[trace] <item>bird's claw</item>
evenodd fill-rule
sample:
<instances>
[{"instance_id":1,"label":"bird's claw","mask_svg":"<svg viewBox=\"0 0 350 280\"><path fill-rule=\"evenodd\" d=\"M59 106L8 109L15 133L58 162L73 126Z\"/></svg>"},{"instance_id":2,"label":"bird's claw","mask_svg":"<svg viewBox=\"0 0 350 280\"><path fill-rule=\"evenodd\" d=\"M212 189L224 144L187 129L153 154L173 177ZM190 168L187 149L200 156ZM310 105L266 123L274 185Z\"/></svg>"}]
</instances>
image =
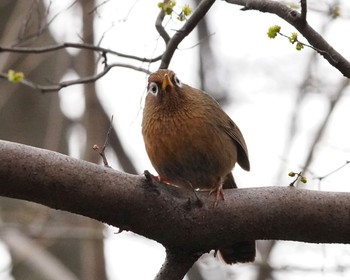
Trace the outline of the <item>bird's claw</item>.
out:
<instances>
[{"instance_id":1,"label":"bird's claw","mask_svg":"<svg viewBox=\"0 0 350 280\"><path fill-rule=\"evenodd\" d=\"M222 200L226 200L224 198L224 193L222 188L222 184L220 184L215 187L209 192L209 197L212 193L216 192L216 197L214 205L216 208L219 202L220 196Z\"/></svg>"}]
</instances>

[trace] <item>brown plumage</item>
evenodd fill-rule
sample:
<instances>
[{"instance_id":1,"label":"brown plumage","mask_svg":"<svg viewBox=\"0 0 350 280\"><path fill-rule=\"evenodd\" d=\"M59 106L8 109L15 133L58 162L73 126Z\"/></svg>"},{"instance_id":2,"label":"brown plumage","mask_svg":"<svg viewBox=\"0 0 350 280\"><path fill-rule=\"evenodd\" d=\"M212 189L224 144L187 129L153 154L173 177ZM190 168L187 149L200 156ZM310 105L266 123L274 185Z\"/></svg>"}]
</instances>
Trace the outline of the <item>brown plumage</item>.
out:
<instances>
[{"instance_id":1,"label":"brown plumage","mask_svg":"<svg viewBox=\"0 0 350 280\"><path fill-rule=\"evenodd\" d=\"M142 129L146 150L152 164L162 180L180 187L196 189L210 189L216 193L216 205L220 197L224 198L222 188L237 188L231 172L237 162L244 169L249 171L250 166L246 144L242 134L237 126L221 108L217 102L207 94L197 89L191 87L181 82L173 71L161 69L149 76L145 106L143 114ZM255 256L255 240L246 242L233 244L234 251L228 248L220 250L224 260L228 263L253 261Z\"/></svg>"}]
</instances>

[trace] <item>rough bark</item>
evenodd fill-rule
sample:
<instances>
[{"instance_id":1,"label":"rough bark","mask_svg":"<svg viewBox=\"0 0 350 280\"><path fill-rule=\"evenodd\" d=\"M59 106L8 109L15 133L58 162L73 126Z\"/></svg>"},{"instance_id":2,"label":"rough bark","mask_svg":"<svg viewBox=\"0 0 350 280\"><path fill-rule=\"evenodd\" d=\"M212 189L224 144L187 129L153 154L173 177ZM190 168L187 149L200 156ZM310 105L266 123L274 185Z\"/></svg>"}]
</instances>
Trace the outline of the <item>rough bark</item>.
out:
<instances>
[{"instance_id":1,"label":"rough bark","mask_svg":"<svg viewBox=\"0 0 350 280\"><path fill-rule=\"evenodd\" d=\"M0 141L1 160L0 165L0 195L39 203L55 209L59 209L86 216L117 227L123 230L129 230L162 243L167 249L167 260L156 279L182 279L186 272L201 254L239 240L275 239L319 243L350 243L350 193L312 191L293 187L271 187L225 190L225 200L214 208L214 197L204 192L198 194L203 203L198 204L193 192L158 183L141 175L133 175L116 171L112 169L69 157L58 153L10 142ZM170 269L175 262L177 269Z\"/></svg>"},{"instance_id":2,"label":"rough bark","mask_svg":"<svg viewBox=\"0 0 350 280\"><path fill-rule=\"evenodd\" d=\"M312 191L290 187L272 187L225 190L225 200L214 208L214 197L205 192L198 194L204 204L199 207L192 192L185 190L159 184L155 185L150 182L142 175L131 175L69 157L58 153L0 140L1 159L0 166L0 195L15 198L37 202L55 209L60 209L83 215L145 236L161 243L167 248L179 249L184 247L189 252L203 252L230 243L235 240L274 239L321 243L350 243L350 193Z\"/></svg>"}]
</instances>

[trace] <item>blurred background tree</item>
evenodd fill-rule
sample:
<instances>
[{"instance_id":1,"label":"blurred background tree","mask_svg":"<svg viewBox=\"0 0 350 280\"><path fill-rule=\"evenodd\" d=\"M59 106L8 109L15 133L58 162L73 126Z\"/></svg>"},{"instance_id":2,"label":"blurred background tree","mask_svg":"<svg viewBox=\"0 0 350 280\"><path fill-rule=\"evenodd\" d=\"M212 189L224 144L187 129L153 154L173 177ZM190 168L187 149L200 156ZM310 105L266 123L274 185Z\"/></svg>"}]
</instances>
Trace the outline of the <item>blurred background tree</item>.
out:
<instances>
[{"instance_id":1,"label":"blurred background tree","mask_svg":"<svg viewBox=\"0 0 350 280\"><path fill-rule=\"evenodd\" d=\"M11 236L27 242L50 255L53 265L58 267L57 270L48 272L45 258L40 258L20 242L13 240L9 241L5 231L4 240L10 249L12 260L12 275L17 279L106 279L103 244L104 236L104 226L100 223L90 219L64 212L60 212L32 203L1 198L1 215L3 227L12 227ZM69 141L73 134L78 134L80 158L96 163L100 161L99 155L91 149L94 143L102 144L109 126L110 118L104 111L97 97L96 89L93 83L85 84L81 90L84 94L84 99L80 101L80 107L85 103L85 109L82 115L72 119L62 113L58 94L42 94L22 84L14 85L4 80L0 80L1 87L0 102L1 106L0 131L0 138L64 153L69 155ZM43 1L1 1L0 44L4 46L16 46L25 47L54 45L58 43L50 28L50 18L54 20L50 7L51 3ZM95 54L89 51L80 51L73 54L63 49L57 53L53 52L40 55L5 53L0 54L1 69L19 69L31 80L46 84L52 81L62 80L70 71L79 76L93 75L96 71ZM95 8L95 1L75 1L68 8L80 13L81 29L75 31L81 35L80 41L94 45L94 14L89 13ZM135 173L135 169L122 150L117 134L113 133L111 140L111 147L120 157L126 172ZM56 11L56 16L65 16Z\"/></svg>"}]
</instances>

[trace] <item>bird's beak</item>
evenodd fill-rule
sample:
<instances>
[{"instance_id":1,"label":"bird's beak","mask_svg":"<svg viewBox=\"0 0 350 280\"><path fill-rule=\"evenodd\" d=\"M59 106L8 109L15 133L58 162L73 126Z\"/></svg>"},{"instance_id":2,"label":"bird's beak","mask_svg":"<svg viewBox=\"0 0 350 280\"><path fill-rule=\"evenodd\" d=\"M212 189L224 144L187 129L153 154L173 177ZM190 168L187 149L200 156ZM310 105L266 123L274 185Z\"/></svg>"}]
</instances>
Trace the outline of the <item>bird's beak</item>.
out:
<instances>
[{"instance_id":1,"label":"bird's beak","mask_svg":"<svg viewBox=\"0 0 350 280\"><path fill-rule=\"evenodd\" d=\"M172 83L168 74L165 74L162 84L161 89L162 87L162 91L166 91L166 88L169 86L171 90L174 86L173 83Z\"/></svg>"}]
</instances>

